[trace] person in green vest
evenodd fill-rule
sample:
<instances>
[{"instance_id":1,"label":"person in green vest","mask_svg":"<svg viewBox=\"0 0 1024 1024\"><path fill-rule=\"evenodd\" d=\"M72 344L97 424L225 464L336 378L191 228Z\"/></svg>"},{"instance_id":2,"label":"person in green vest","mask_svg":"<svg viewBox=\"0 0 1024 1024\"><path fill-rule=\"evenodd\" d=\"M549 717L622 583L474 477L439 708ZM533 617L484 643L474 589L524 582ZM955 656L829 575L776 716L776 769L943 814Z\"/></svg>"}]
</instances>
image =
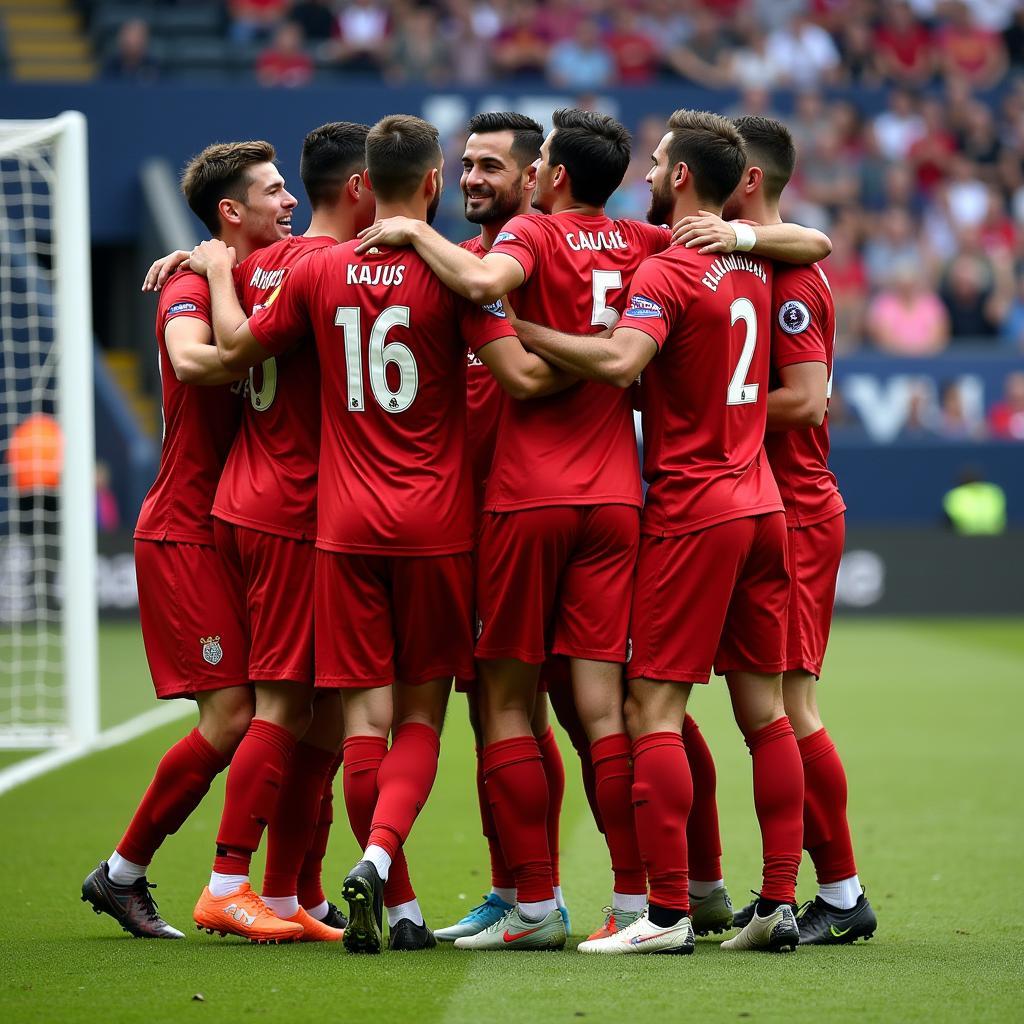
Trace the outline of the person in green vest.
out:
<instances>
[{"instance_id":1,"label":"person in green vest","mask_svg":"<svg viewBox=\"0 0 1024 1024\"><path fill-rule=\"evenodd\" d=\"M973 536L1002 534L1006 528L1006 494L999 485L985 480L982 472L976 467L967 467L961 472L959 484L946 493L943 499L943 509L949 523L957 534Z\"/></svg>"}]
</instances>

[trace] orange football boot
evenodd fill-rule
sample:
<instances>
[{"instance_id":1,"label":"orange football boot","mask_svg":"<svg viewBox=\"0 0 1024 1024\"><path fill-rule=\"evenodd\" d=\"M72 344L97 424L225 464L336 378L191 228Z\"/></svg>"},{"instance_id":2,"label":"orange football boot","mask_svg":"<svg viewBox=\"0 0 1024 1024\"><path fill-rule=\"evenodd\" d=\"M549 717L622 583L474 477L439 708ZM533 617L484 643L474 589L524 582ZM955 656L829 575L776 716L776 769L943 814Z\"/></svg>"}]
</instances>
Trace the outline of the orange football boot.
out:
<instances>
[{"instance_id":1,"label":"orange football boot","mask_svg":"<svg viewBox=\"0 0 1024 1024\"><path fill-rule=\"evenodd\" d=\"M301 905L298 911L294 916L284 920L301 925L303 931L300 941L305 942L328 941L341 941L345 930L331 927L311 916Z\"/></svg>"},{"instance_id":2,"label":"orange football boot","mask_svg":"<svg viewBox=\"0 0 1024 1024\"><path fill-rule=\"evenodd\" d=\"M246 882L232 894L222 897L214 897L208 887L204 889L194 909L193 917L199 929L204 929L210 934L217 932L223 936L230 933L250 940L255 943L275 943L301 940L303 933L303 924L283 920L273 913Z\"/></svg>"},{"instance_id":3,"label":"orange football boot","mask_svg":"<svg viewBox=\"0 0 1024 1024\"><path fill-rule=\"evenodd\" d=\"M634 922L641 915L643 911L635 912L625 911L605 907L606 916L604 924L596 931L588 937L587 941L597 940L607 938L615 934Z\"/></svg>"}]
</instances>

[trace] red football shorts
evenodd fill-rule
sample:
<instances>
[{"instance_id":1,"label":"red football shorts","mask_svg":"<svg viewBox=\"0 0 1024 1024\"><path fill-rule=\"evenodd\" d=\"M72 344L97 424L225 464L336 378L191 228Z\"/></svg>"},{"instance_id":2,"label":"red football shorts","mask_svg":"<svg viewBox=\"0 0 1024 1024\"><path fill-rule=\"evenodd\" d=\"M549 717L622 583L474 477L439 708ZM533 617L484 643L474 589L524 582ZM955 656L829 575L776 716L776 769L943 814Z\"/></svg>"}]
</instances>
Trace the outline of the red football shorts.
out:
<instances>
[{"instance_id":1,"label":"red football shorts","mask_svg":"<svg viewBox=\"0 0 1024 1024\"><path fill-rule=\"evenodd\" d=\"M788 625L784 670L805 670L819 677L830 632L837 580L845 540L845 516L841 514L833 518L810 526L788 529L788 565L792 577L789 602Z\"/></svg>"},{"instance_id":2,"label":"red football shorts","mask_svg":"<svg viewBox=\"0 0 1024 1024\"><path fill-rule=\"evenodd\" d=\"M215 538L236 602L247 622L250 641L248 676L252 681L277 680L313 683L313 621L314 543L256 530L215 519Z\"/></svg>"},{"instance_id":3,"label":"red football shorts","mask_svg":"<svg viewBox=\"0 0 1024 1024\"><path fill-rule=\"evenodd\" d=\"M248 683L247 665L248 643L245 625L234 600L222 561L214 547L165 541L135 540L135 559L141 626L145 648L157 697L166 700Z\"/></svg>"},{"instance_id":4,"label":"red football shorts","mask_svg":"<svg viewBox=\"0 0 1024 1024\"><path fill-rule=\"evenodd\" d=\"M477 571L478 612L476 656L481 659L513 658L529 664L542 664L549 653L608 662L622 662L625 656L633 578L639 540L639 509L623 505L549 507L504 513L485 513L481 527Z\"/></svg>"},{"instance_id":5,"label":"red football shorts","mask_svg":"<svg viewBox=\"0 0 1024 1024\"><path fill-rule=\"evenodd\" d=\"M315 581L315 653L317 686L339 688L369 688L392 684L397 679L412 685L455 676L470 678L473 674L473 591L471 553L424 557L344 554L317 550Z\"/></svg>"},{"instance_id":6,"label":"red football shorts","mask_svg":"<svg viewBox=\"0 0 1024 1024\"><path fill-rule=\"evenodd\" d=\"M741 670L770 674L783 671L790 580L786 565L786 526L783 512L736 519L679 537L641 537L631 623L631 657L626 669L627 677L691 683L708 683L711 673Z\"/></svg>"}]
</instances>

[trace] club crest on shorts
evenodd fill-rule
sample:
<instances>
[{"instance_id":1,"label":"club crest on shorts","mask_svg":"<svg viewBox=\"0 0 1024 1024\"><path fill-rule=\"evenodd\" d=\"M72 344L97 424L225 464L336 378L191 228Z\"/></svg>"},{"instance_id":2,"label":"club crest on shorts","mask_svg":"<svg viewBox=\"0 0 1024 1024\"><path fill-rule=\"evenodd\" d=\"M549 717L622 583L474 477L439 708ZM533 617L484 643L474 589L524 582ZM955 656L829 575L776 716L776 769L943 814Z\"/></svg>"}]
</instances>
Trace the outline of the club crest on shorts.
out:
<instances>
[{"instance_id":1,"label":"club crest on shorts","mask_svg":"<svg viewBox=\"0 0 1024 1024\"><path fill-rule=\"evenodd\" d=\"M220 635L216 636L201 637L200 642L202 645L202 655L205 661L211 665L217 666L223 657L223 649L220 642Z\"/></svg>"}]
</instances>

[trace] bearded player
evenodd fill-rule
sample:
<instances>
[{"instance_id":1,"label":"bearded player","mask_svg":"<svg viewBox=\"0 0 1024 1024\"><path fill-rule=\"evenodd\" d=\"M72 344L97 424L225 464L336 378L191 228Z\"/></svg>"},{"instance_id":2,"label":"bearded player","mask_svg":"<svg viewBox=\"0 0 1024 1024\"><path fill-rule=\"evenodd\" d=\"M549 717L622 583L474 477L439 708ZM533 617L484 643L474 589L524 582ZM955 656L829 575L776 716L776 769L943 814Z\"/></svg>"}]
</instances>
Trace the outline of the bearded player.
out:
<instances>
[{"instance_id":1,"label":"bearded player","mask_svg":"<svg viewBox=\"0 0 1024 1024\"><path fill-rule=\"evenodd\" d=\"M241 412L244 374L224 368L213 343L209 290L203 278L188 272L177 274L159 296L156 327L164 425L160 470L142 508L134 535L142 635L157 695L161 699L187 697L197 702L199 725L166 752L126 832L111 855L82 884L83 899L137 937L181 938L183 934L159 917L146 869L165 838L179 829L206 794L215 776L226 767L250 727L254 704L247 668L247 633L231 595L230 582L216 547L211 509L218 481L237 429ZM291 234L291 215L296 205L274 163L275 152L270 143L260 141L211 145L186 166L181 188L191 208L211 232L242 257ZM257 914L256 936L272 916L263 906Z\"/></svg>"},{"instance_id":2,"label":"bearded player","mask_svg":"<svg viewBox=\"0 0 1024 1024\"><path fill-rule=\"evenodd\" d=\"M817 686L829 634L838 572L843 548L845 505L828 465L829 441L827 409L833 371L835 310L827 279L820 267L778 267L773 281L772 390L768 393L766 452L785 505L791 587L783 683L784 708L796 734L805 776L804 845L815 866L819 888L816 899L802 908L798 918L801 944L845 944L873 935L878 922L859 882L847 818L847 783L843 764L822 721L817 703ZM763 116L745 116L734 122L746 144L747 162L741 181L724 206L723 216L763 224L780 223L779 199L794 170L796 155L790 132L782 122ZM736 925L745 926L755 910L753 904L736 913ZM712 237L700 223L693 225L705 243ZM725 228L722 237L728 239L729 225L711 226Z\"/></svg>"},{"instance_id":3,"label":"bearded player","mask_svg":"<svg viewBox=\"0 0 1024 1024\"><path fill-rule=\"evenodd\" d=\"M627 712L633 743L635 820L651 891L648 909L624 930L580 944L581 951L613 954L694 952L687 877L686 828L693 790L681 731L691 687L708 682L712 670L726 676L735 714L753 758L755 808L763 836L765 873L761 897L750 925L722 946L729 949L794 949L800 937L792 909L802 829L803 778L798 748L782 704L781 679L788 584L783 506L762 449L767 412L768 323L771 307L771 264L750 256L715 257L677 246L646 261L633 278L628 309L610 339L574 338L523 325L526 343L558 366L626 389L643 370L644 473L648 483L632 612ZM653 156L651 221L659 222L721 207L739 180L746 160L742 140L730 122L713 114L677 110Z\"/></svg>"}]
</instances>

